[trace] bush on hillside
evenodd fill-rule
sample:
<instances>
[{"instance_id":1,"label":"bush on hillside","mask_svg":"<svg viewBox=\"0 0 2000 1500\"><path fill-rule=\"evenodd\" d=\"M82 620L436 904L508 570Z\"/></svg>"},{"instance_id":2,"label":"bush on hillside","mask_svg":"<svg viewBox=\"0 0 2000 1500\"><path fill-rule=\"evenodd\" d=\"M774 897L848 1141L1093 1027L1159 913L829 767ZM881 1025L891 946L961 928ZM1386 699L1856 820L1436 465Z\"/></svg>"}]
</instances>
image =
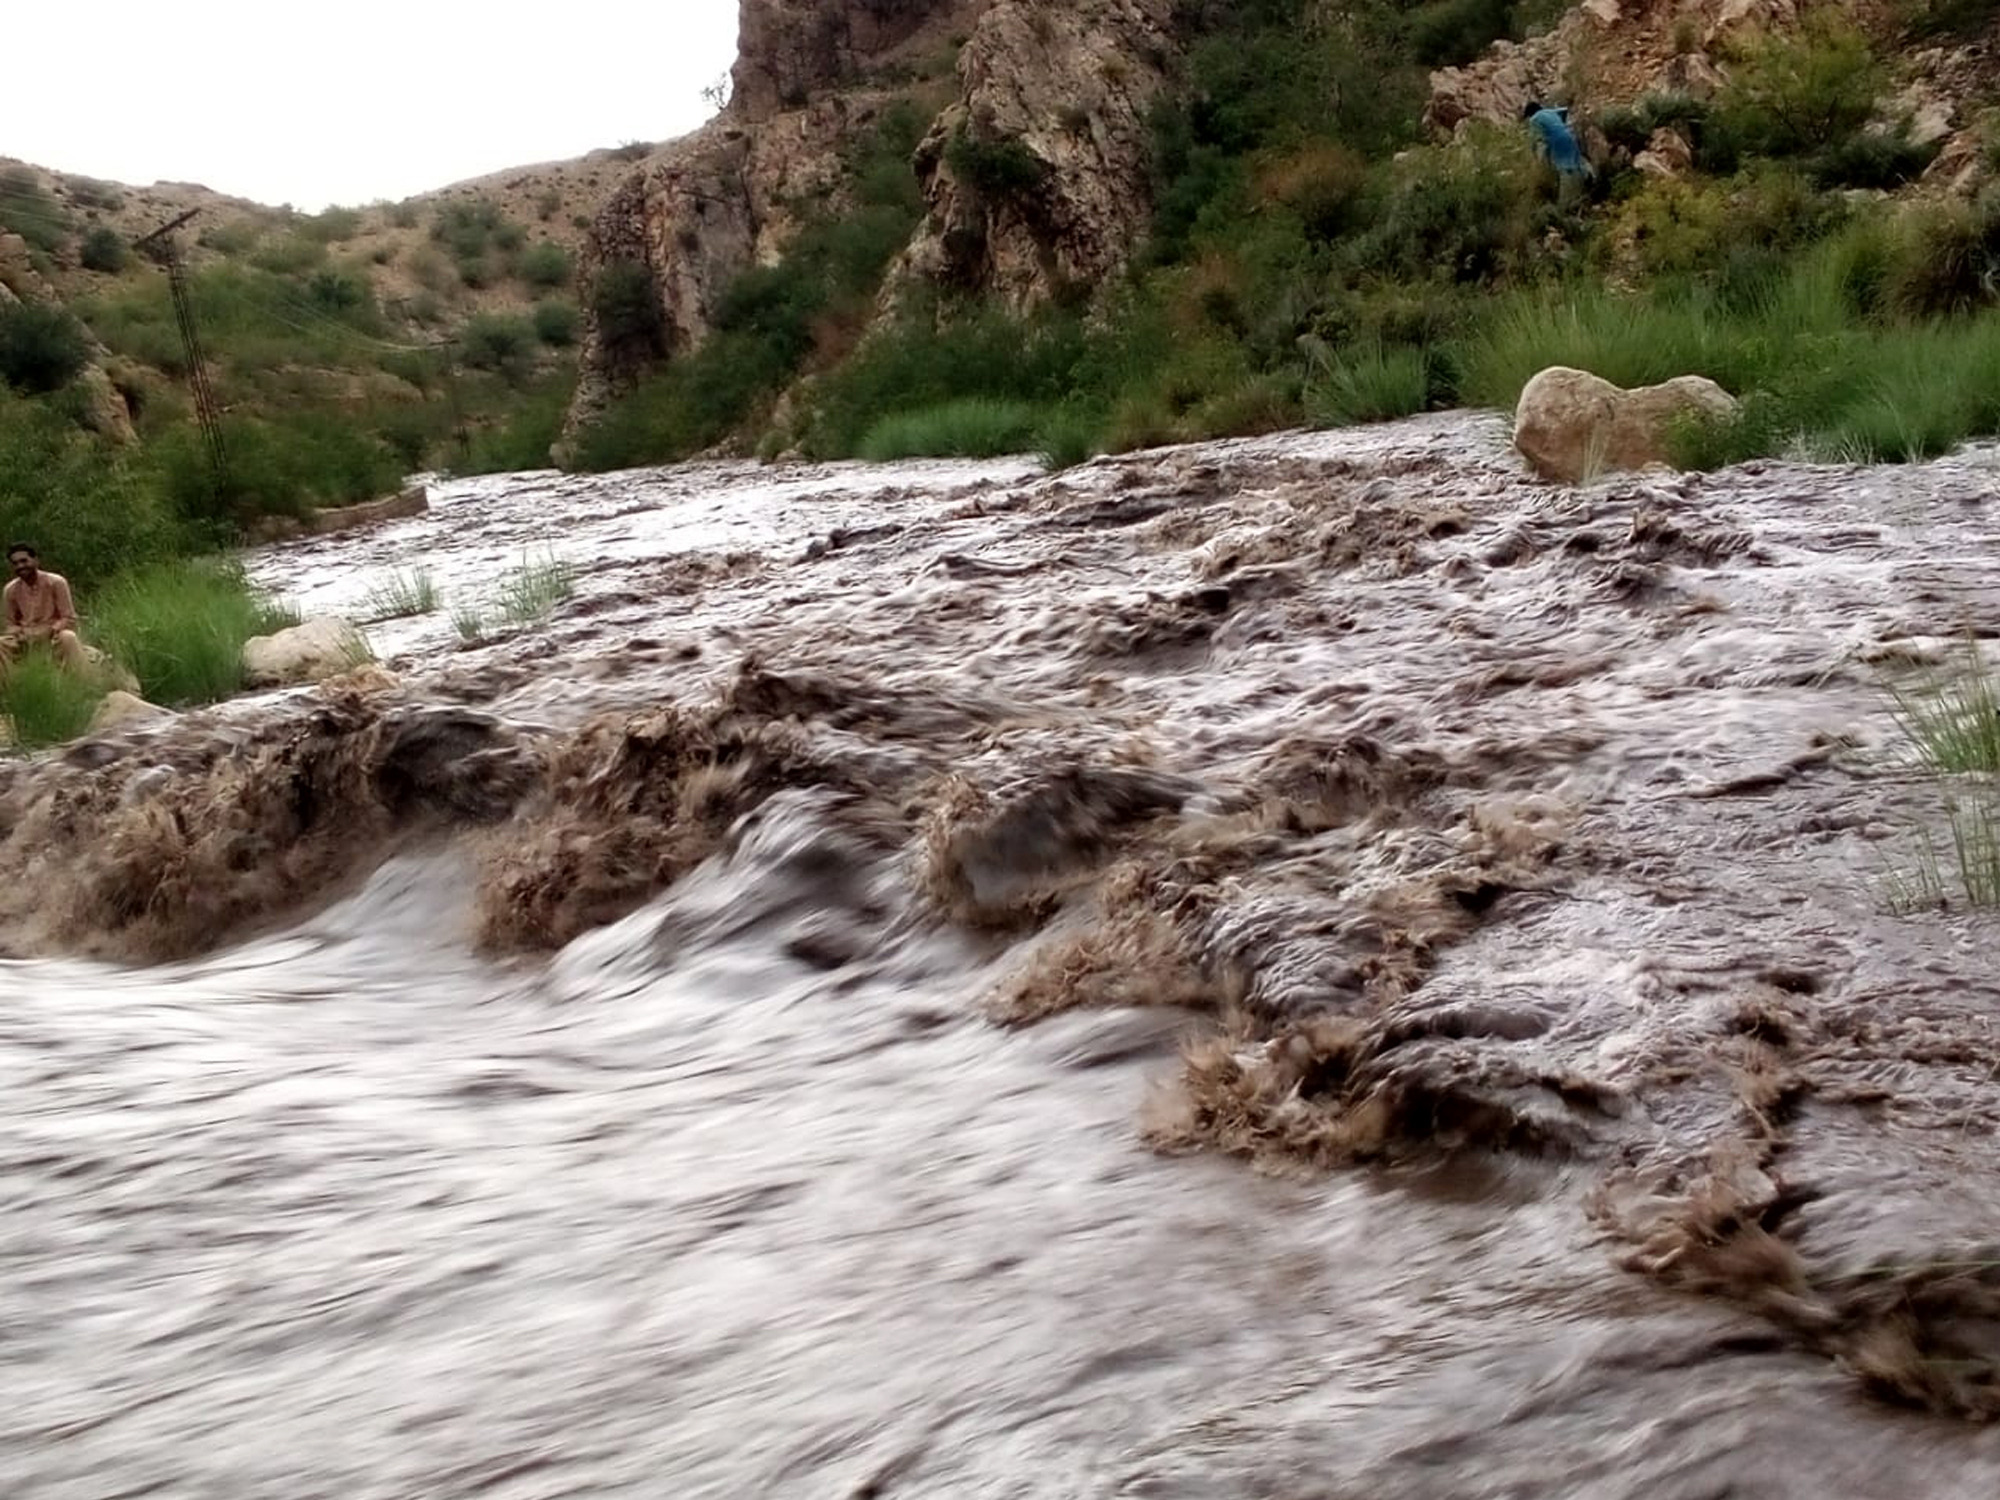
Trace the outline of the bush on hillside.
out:
<instances>
[{"instance_id":1,"label":"bush on hillside","mask_svg":"<svg viewBox=\"0 0 2000 1500\"><path fill-rule=\"evenodd\" d=\"M567 347L575 342L580 315L574 304L558 300L548 300L536 304L532 312L532 321L536 335L543 343L553 347Z\"/></svg>"},{"instance_id":2,"label":"bush on hillside","mask_svg":"<svg viewBox=\"0 0 2000 1500\"><path fill-rule=\"evenodd\" d=\"M573 263L570 254L561 246L551 241L540 241L530 247L521 255L517 269L521 279L532 287L548 289L568 285L573 273Z\"/></svg>"},{"instance_id":3,"label":"bush on hillside","mask_svg":"<svg viewBox=\"0 0 2000 1500\"><path fill-rule=\"evenodd\" d=\"M335 314L352 312L365 306L370 302L372 294L367 282L358 275L329 268L315 272L306 285L307 297L316 309Z\"/></svg>"},{"instance_id":4,"label":"bush on hillside","mask_svg":"<svg viewBox=\"0 0 2000 1500\"><path fill-rule=\"evenodd\" d=\"M1990 190L1974 203L1946 200L1908 210L1896 229L1883 276L1882 297L1889 311L1904 318L1916 319L1967 314L2000 301L2000 190Z\"/></svg>"},{"instance_id":5,"label":"bush on hillside","mask_svg":"<svg viewBox=\"0 0 2000 1500\"><path fill-rule=\"evenodd\" d=\"M478 314L468 321L458 337L464 362L473 369L496 372L511 380L519 379L531 367L538 341L536 327L525 318L502 314Z\"/></svg>"},{"instance_id":6,"label":"bush on hillside","mask_svg":"<svg viewBox=\"0 0 2000 1500\"><path fill-rule=\"evenodd\" d=\"M0 306L0 381L29 394L53 392L64 386L82 370L89 357L89 346L84 327L64 309L55 305L23 302Z\"/></svg>"},{"instance_id":7,"label":"bush on hillside","mask_svg":"<svg viewBox=\"0 0 2000 1500\"><path fill-rule=\"evenodd\" d=\"M598 269L591 288L591 303L600 337L610 349L661 351L664 341L664 320L657 289L648 266L626 258L609 261Z\"/></svg>"},{"instance_id":8,"label":"bush on hillside","mask_svg":"<svg viewBox=\"0 0 2000 1500\"><path fill-rule=\"evenodd\" d=\"M179 550L183 539L158 495L114 448L84 431L46 401L15 396L0 386L0 536L34 541L54 569L65 574L83 594L127 565Z\"/></svg>"},{"instance_id":9,"label":"bush on hillside","mask_svg":"<svg viewBox=\"0 0 2000 1500\"><path fill-rule=\"evenodd\" d=\"M346 207L334 206L304 221L299 233L324 244L337 243L351 239L361 230L362 216L358 210Z\"/></svg>"},{"instance_id":10,"label":"bush on hillside","mask_svg":"<svg viewBox=\"0 0 2000 1500\"><path fill-rule=\"evenodd\" d=\"M943 158L955 177L979 195L1000 201L1028 194L1042 186L1049 174L1049 166L1018 137L1005 136L988 139L963 126L947 145Z\"/></svg>"},{"instance_id":11,"label":"bush on hillside","mask_svg":"<svg viewBox=\"0 0 2000 1500\"><path fill-rule=\"evenodd\" d=\"M1628 104L1607 109L1599 115L1596 122L1609 144L1635 155L1646 149L1656 131L1665 128L1677 131L1692 144L1698 140L1711 108L1708 103L1689 94L1669 92L1644 95Z\"/></svg>"},{"instance_id":12,"label":"bush on hillside","mask_svg":"<svg viewBox=\"0 0 2000 1500\"><path fill-rule=\"evenodd\" d=\"M1729 79L1716 98L1699 146L1702 163L1711 170L1730 172L1746 156L1793 157L1840 149L1867 124L1886 81L1886 71L1861 33L1844 19L1817 15L1794 34L1767 34L1745 44L1733 62Z\"/></svg>"},{"instance_id":13,"label":"bush on hillside","mask_svg":"<svg viewBox=\"0 0 2000 1500\"><path fill-rule=\"evenodd\" d=\"M80 249L80 263L85 269L97 272L114 274L123 270L128 263L129 253L123 237L110 228L101 226L92 230L85 236Z\"/></svg>"},{"instance_id":14,"label":"bush on hillside","mask_svg":"<svg viewBox=\"0 0 2000 1500\"><path fill-rule=\"evenodd\" d=\"M1468 283L1489 282L1522 270L1533 245L1539 173L1524 136L1494 129L1474 130L1446 146L1418 148L1391 165L1384 184L1378 189L1370 229L1345 247L1349 264L1356 270L1417 282L1434 277Z\"/></svg>"}]
</instances>

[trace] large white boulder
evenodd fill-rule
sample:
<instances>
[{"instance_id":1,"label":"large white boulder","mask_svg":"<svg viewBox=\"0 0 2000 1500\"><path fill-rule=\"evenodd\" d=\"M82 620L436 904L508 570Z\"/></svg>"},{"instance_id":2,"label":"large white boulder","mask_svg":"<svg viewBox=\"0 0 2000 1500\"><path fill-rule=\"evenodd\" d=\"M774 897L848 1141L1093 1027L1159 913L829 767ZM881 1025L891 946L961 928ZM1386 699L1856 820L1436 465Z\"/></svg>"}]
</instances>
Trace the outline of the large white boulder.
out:
<instances>
[{"instance_id":1,"label":"large white boulder","mask_svg":"<svg viewBox=\"0 0 2000 1500\"><path fill-rule=\"evenodd\" d=\"M1668 442L1676 422L1687 416L1726 419L1738 410L1736 399L1707 377L1684 376L1656 385L1625 390L1587 371L1554 366L1535 375L1522 390L1516 407L1514 445L1542 478L1574 484L1606 472L1634 470L1669 462Z\"/></svg>"},{"instance_id":2,"label":"large white boulder","mask_svg":"<svg viewBox=\"0 0 2000 1500\"><path fill-rule=\"evenodd\" d=\"M253 638L244 644L242 656L246 685L257 688L317 683L349 671L370 657L365 641L351 624L335 617L315 617L272 635Z\"/></svg>"}]
</instances>

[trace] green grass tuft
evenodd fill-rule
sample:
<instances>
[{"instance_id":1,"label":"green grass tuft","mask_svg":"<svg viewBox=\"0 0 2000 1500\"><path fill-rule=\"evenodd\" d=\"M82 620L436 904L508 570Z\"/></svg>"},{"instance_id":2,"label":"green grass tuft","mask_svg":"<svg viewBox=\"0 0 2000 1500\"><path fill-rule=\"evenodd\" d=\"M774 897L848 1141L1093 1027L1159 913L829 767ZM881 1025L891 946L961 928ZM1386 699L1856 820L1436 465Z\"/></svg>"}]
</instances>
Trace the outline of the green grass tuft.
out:
<instances>
[{"instance_id":1,"label":"green grass tuft","mask_svg":"<svg viewBox=\"0 0 2000 1500\"><path fill-rule=\"evenodd\" d=\"M418 567L408 570L397 570L369 591L362 607L367 611L363 624L431 613L439 607L439 597L433 576L427 568Z\"/></svg>"},{"instance_id":2,"label":"green grass tuft","mask_svg":"<svg viewBox=\"0 0 2000 1500\"><path fill-rule=\"evenodd\" d=\"M102 682L64 670L44 647L27 650L0 679L0 719L7 721L0 729L0 749L32 750L71 741L85 732L104 693Z\"/></svg>"},{"instance_id":3,"label":"green grass tuft","mask_svg":"<svg viewBox=\"0 0 2000 1500\"><path fill-rule=\"evenodd\" d=\"M1046 425L1046 412L1030 403L992 398L973 397L884 417L870 429L859 444L859 457L874 463L914 457L945 456L984 458L1028 451L1036 446L1038 432Z\"/></svg>"},{"instance_id":4,"label":"green grass tuft","mask_svg":"<svg viewBox=\"0 0 2000 1500\"><path fill-rule=\"evenodd\" d=\"M242 646L248 639L298 623L297 616L258 594L235 564L215 559L196 559L158 565L117 578L93 603L85 623L86 635L136 676L147 701L173 708L218 701L242 690Z\"/></svg>"},{"instance_id":5,"label":"green grass tuft","mask_svg":"<svg viewBox=\"0 0 2000 1500\"><path fill-rule=\"evenodd\" d=\"M525 624L543 617L557 605L573 595L575 588L575 570L571 564L552 555L539 558L525 557L521 566L502 580L497 591L497 604L504 617L515 624Z\"/></svg>"},{"instance_id":6,"label":"green grass tuft","mask_svg":"<svg viewBox=\"0 0 2000 1500\"><path fill-rule=\"evenodd\" d=\"M1332 426L1387 420L1419 413L1428 407L1432 380L1432 356L1420 348L1387 348L1374 343L1342 354L1336 359L1326 380L1308 393L1308 409L1317 422Z\"/></svg>"}]
</instances>

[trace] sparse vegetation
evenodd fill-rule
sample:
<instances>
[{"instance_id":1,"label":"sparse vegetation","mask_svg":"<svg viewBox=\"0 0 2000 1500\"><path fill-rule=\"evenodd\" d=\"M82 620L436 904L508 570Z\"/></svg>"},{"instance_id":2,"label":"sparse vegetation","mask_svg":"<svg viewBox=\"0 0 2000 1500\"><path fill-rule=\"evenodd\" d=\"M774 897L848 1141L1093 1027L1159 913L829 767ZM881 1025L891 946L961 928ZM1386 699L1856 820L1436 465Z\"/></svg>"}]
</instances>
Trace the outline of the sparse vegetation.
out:
<instances>
[{"instance_id":1,"label":"sparse vegetation","mask_svg":"<svg viewBox=\"0 0 2000 1500\"><path fill-rule=\"evenodd\" d=\"M536 336L545 344L557 348L567 347L575 342L580 315L573 303L551 299L537 304L532 311L532 322Z\"/></svg>"},{"instance_id":2,"label":"sparse vegetation","mask_svg":"<svg viewBox=\"0 0 2000 1500\"><path fill-rule=\"evenodd\" d=\"M97 680L62 669L46 647L38 646L25 651L0 678L0 754L12 749L33 750L72 740L86 731L105 690Z\"/></svg>"},{"instance_id":3,"label":"sparse vegetation","mask_svg":"<svg viewBox=\"0 0 2000 1500\"><path fill-rule=\"evenodd\" d=\"M80 263L85 269L101 273L116 274L124 269L130 258L123 237L108 227L100 226L90 231L83 239L79 253Z\"/></svg>"},{"instance_id":4,"label":"sparse vegetation","mask_svg":"<svg viewBox=\"0 0 2000 1500\"><path fill-rule=\"evenodd\" d=\"M503 617L514 624L525 624L540 619L574 594L575 570L568 562L551 555L524 557L520 566L502 579L497 590L496 603Z\"/></svg>"},{"instance_id":5,"label":"sparse vegetation","mask_svg":"<svg viewBox=\"0 0 2000 1500\"><path fill-rule=\"evenodd\" d=\"M1891 688L1894 716L1913 765L1937 778L1943 798L1942 813L1950 848L1942 850L1928 827L1915 832L1912 855L1889 875L1890 904L1899 911L1945 908L1958 903L1973 908L2000 908L2000 761L2000 688L1976 641L1968 641L1956 660Z\"/></svg>"},{"instance_id":6,"label":"sparse vegetation","mask_svg":"<svg viewBox=\"0 0 2000 1500\"><path fill-rule=\"evenodd\" d=\"M439 606L439 596L433 575L425 567L396 570L370 588L363 602L363 624L416 616L435 612Z\"/></svg>"},{"instance_id":7,"label":"sparse vegetation","mask_svg":"<svg viewBox=\"0 0 2000 1500\"><path fill-rule=\"evenodd\" d=\"M859 457L876 462L931 455L942 456L988 457L1029 451L1049 419L1043 410L1027 403L971 396L940 405L885 417L867 432L858 446Z\"/></svg>"}]
</instances>

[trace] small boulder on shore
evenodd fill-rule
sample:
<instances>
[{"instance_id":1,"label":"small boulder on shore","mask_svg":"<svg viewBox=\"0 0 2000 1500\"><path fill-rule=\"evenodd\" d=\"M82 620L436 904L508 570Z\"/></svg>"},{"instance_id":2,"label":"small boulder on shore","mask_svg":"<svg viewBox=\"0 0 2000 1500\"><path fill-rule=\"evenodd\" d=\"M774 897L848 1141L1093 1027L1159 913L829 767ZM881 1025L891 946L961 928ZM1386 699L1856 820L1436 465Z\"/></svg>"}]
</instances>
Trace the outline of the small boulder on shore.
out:
<instances>
[{"instance_id":1,"label":"small boulder on shore","mask_svg":"<svg viewBox=\"0 0 2000 1500\"><path fill-rule=\"evenodd\" d=\"M1738 411L1738 402L1711 379L1686 375L1660 384L1625 390L1587 371L1553 366L1535 375L1522 390L1515 415L1514 445L1543 479L1575 484L1605 472L1634 470L1670 462L1667 445L1675 422L1685 416L1726 419Z\"/></svg>"},{"instance_id":2,"label":"small boulder on shore","mask_svg":"<svg viewBox=\"0 0 2000 1500\"><path fill-rule=\"evenodd\" d=\"M174 717L171 711L148 702L133 693L113 688L100 702L90 722L88 733L94 735L127 725Z\"/></svg>"},{"instance_id":3,"label":"small boulder on shore","mask_svg":"<svg viewBox=\"0 0 2000 1500\"><path fill-rule=\"evenodd\" d=\"M307 619L300 624L267 636L255 637L245 643L242 654L246 685L254 689L317 683L350 671L369 657L367 646L356 629L345 620L324 616Z\"/></svg>"}]
</instances>

